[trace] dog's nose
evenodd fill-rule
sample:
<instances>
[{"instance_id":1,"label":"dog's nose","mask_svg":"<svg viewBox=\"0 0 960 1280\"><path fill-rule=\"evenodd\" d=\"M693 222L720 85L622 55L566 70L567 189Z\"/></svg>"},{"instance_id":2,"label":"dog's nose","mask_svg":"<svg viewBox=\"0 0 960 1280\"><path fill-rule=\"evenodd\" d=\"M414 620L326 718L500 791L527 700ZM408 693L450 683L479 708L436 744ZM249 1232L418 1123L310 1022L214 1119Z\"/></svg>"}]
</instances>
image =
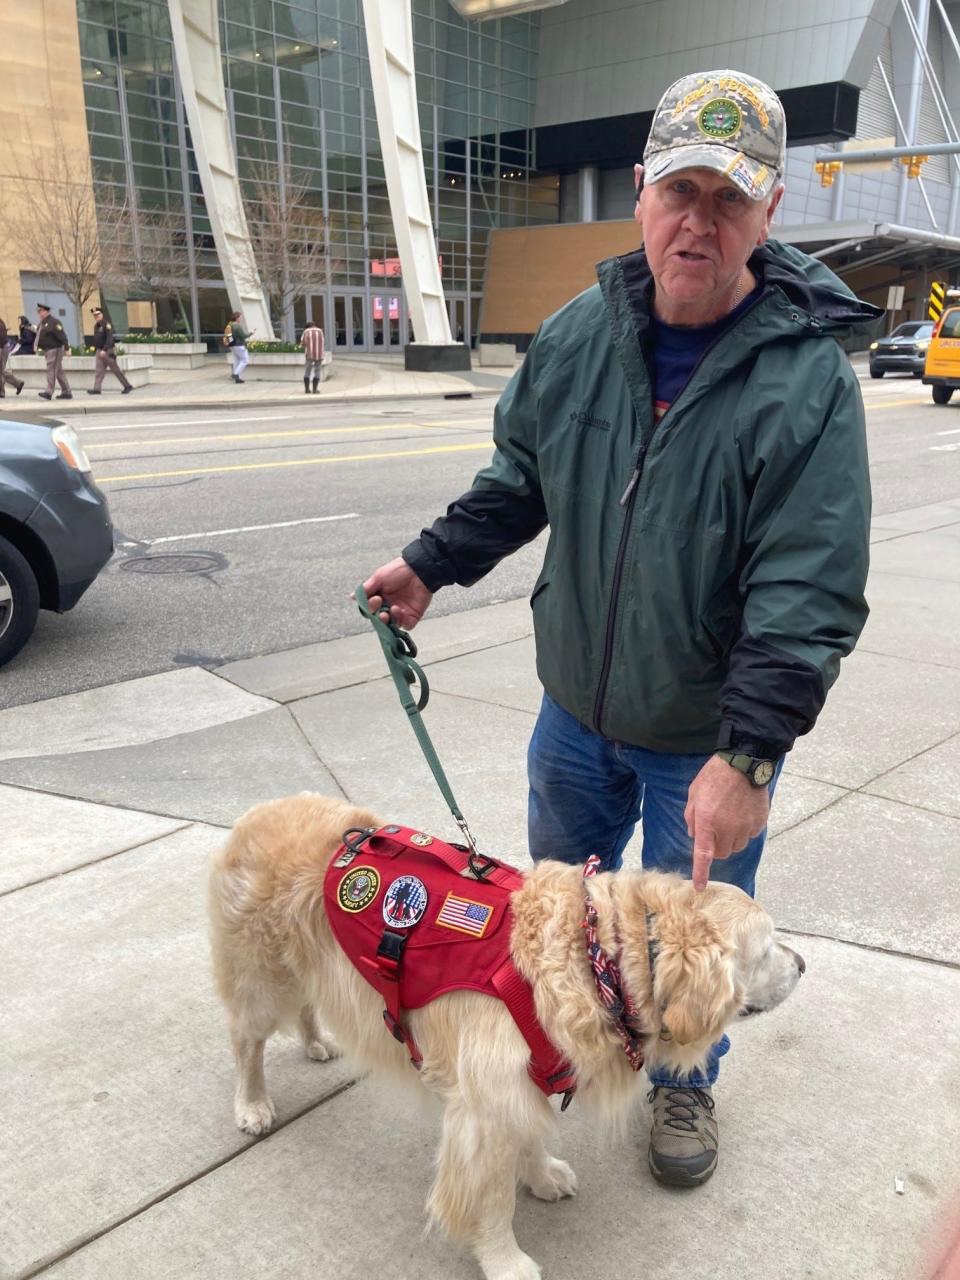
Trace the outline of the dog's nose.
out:
<instances>
[{"instance_id":1,"label":"dog's nose","mask_svg":"<svg viewBox=\"0 0 960 1280\"><path fill-rule=\"evenodd\" d=\"M806 970L806 964L802 956L791 948L787 947L785 948L793 957L799 972L802 976Z\"/></svg>"}]
</instances>

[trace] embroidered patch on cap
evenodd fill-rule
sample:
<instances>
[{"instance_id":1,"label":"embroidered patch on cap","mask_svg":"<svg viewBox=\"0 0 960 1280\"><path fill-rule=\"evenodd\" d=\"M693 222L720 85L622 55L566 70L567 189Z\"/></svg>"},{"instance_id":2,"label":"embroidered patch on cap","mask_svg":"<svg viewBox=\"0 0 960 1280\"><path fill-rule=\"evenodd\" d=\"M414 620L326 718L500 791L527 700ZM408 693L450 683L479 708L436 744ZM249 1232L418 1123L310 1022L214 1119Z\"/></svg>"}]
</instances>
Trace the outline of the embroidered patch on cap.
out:
<instances>
[{"instance_id":1,"label":"embroidered patch on cap","mask_svg":"<svg viewBox=\"0 0 960 1280\"><path fill-rule=\"evenodd\" d=\"M478 938L482 938L493 913L493 907L487 904L464 898L449 892L435 922L439 926L469 934Z\"/></svg>"},{"instance_id":2,"label":"embroidered patch on cap","mask_svg":"<svg viewBox=\"0 0 960 1280\"><path fill-rule=\"evenodd\" d=\"M702 133L709 137L722 140L731 137L740 131L743 117L739 107L731 98L721 97L707 102L697 115L697 124Z\"/></svg>"},{"instance_id":3,"label":"embroidered patch on cap","mask_svg":"<svg viewBox=\"0 0 960 1280\"><path fill-rule=\"evenodd\" d=\"M352 913L356 913L368 907L376 896L380 885L380 874L372 867L361 866L349 871L340 882L337 893L338 901L342 909Z\"/></svg>"},{"instance_id":4,"label":"embroidered patch on cap","mask_svg":"<svg viewBox=\"0 0 960 1280\"><path fill-rule=\"evenodd\" d=\"M418 846L425 847L433 843L433 837L419 832L411 833L410 839L411 843Z\"/></svg>"},{"instance_id":5,"label":"embroidered patch on cap","mask_svg":"<svg viewBox=\"0 0 960 1280\"><path fill-rule=\"evenodd\" d=\"M425 912L428 902L428 895L425 884L417 877L410 875L403 875L392 881L386 891L383 902L383 917L386 923L396 928L408 928L418 923Z\"/></svg>"}]
</instances>

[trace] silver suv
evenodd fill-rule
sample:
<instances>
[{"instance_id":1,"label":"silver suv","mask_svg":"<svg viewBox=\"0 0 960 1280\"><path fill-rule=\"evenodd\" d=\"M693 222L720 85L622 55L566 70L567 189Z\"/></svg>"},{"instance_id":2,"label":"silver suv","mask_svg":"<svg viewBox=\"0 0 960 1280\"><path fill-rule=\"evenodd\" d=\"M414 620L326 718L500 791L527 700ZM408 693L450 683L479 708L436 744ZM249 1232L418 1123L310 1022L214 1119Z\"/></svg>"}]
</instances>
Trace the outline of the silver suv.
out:
<instances>
[{"instance_id":1,"label":"silver suv","mask_svg":"<svg viewBox=\"0 0 960 1280\"><path fill-rule=\"evenodd\" d=\"M74 606L113 554L113 530L105 497L92 479L89 462L73 428L57 421L27 414L5 417L0 410L0 667L13 659L34 631L39 608L65 612Z\"/></svg>"}]
</instances>

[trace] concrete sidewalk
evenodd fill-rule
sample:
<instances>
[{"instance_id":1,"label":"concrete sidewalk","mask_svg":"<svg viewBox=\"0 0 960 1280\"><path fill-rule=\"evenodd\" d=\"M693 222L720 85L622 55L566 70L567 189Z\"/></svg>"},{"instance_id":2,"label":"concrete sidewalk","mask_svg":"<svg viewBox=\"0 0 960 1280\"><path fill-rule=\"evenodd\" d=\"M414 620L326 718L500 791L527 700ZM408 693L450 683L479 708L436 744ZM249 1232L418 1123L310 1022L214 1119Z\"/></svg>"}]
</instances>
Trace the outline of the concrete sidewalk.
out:
<instances>
[{"instance_id":1,"label":"concrete sidewalk","mask_svg":"<svg viewBox=\"0 0 960 1280\"><path fill-rule=\"evenodd\" d=\"M228 409L253 406L272 407L294 403L344 403L397 399L500 395L514 368L479 368L455 374L409 372L404 369L402 356L335 355L327 379L321 384L316 395L305 396L302 381L254 381L248 377L241 386L232 382L227 357L210 356L202 367L182 372L164 369L153 369L151 385L136 389L131 396L121 396L118 382L109 378L100 397L75 390L73 400L48 402L38 398L37 392L27 389L18 397L9 394L8 412L33 411L65 416L149 410L160 412L188 409Z\"/></svg>"},{"instance_id":2,"label":"concrete sidewalk","mask_svg":"<svg viewBox=\"0 0 960 1280\"><path fill-rule=\"evenodd\" d=\"M208 970L203 894L205 862L234 818L253 802L307 787L338 794L449 837L452 823L401 712L372 633L207 670L183 669L0 713L0 969L5 977L1 1066L6 1104L0 1186L0 1276L79 1280L290 1279L478 1280L474 1263L442 1240L420 1238L436 1130L433 1117L399 1110L368 1082L353 1083L342 1064L308 1062L293 1042L275 1040L267 1064L280 1125L267 1139L247 1139L232 1126L232 1057ZM786 1007L736 1032L717 1092L723 1151L717 1175L701 1190L676 1193L653 1184L644 1160L644 1115L624 1142L598 1136L573 1106L560 1120L565 1153L581 1178L578 1198L552 1206L519 1196L517 1238L553 1280L926 1280L960 1203L960 500L879 518L874 525L871 620L814 733L791 753L776 803L759 895L806 956L809 972ZM523 599L425 622L416 634L434 691L425 717L456 793L483 848L524 862L524 752L538 703L528 604Z\"/></svg>"}]
</instances>

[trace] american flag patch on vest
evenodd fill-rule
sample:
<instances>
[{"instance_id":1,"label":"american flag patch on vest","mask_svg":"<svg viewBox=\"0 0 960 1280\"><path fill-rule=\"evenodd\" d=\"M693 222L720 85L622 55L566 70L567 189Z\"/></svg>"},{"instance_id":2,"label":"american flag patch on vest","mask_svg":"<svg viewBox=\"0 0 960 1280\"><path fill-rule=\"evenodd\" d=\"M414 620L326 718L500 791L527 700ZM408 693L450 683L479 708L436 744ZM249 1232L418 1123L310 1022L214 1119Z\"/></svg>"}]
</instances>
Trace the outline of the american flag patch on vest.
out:
<instances>
[{"instance_id":1,"label":"american flag patch on vest","mask_svg":"<svg viewBox=\"0 0 960 1280\"><path fill-rule=\"evenodd\" d=\"M477 937L482 937L493 912L493 906L461 897L451 892L447 896L435 922L438 925L470 934Z\"/></svg>"}]
</instances>

